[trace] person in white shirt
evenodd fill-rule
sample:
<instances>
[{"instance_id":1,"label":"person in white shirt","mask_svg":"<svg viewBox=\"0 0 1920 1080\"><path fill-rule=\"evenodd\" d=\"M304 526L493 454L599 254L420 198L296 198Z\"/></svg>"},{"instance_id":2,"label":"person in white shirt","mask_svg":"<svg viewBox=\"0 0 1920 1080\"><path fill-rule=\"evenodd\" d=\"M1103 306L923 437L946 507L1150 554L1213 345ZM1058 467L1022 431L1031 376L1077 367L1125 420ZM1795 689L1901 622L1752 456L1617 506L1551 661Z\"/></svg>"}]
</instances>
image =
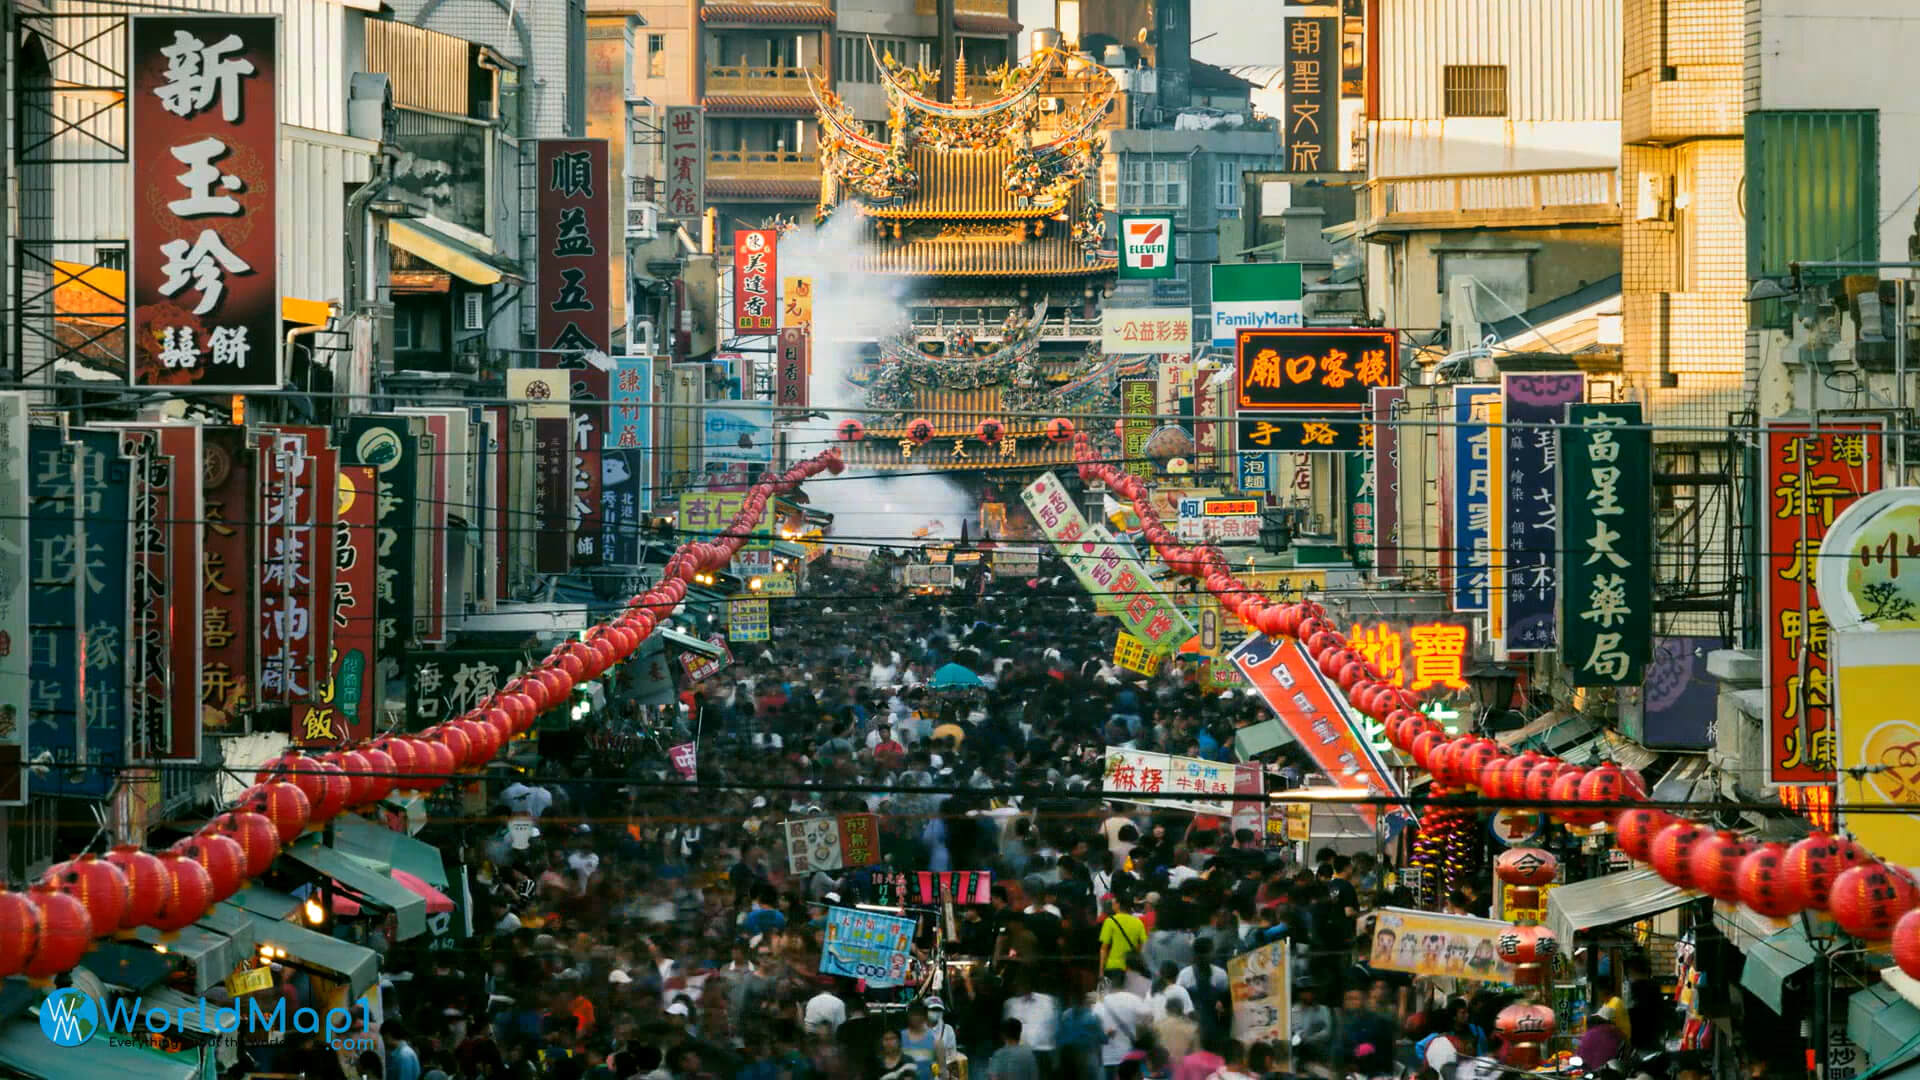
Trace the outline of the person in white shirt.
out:
<instances>
[{"instance_id":1,"label":"person in white shirt","mask_svg":"<svg viewBox=\"0 0 1920 1080\"><path fill-rule=\"evenodd\" d=\"M1139 1033L1152 1022L1152 1010L1145 1000L1126 989L1127 971L1113 970L1106 973L1107 991L1095 1004L1094 1015L1103 1028L1102 1064L1109 1069L1115 1069L1135 1047Z\"/></svg>"},{"instance_id":2,"label":"person in white shirt","mask_svg":"<svg viewBox=\"0 0 1920 1080\"><path fill-rule=\"evenodd\" d=\"M543 787L531 787L522 782L516 781L501 792L501 800L513 814L525 814L537 820L554 802L552 793Z\"/></svg>"},{"instance_id":3,"label":"person in white shirt","mask_svg":"<svg viewBox=\"0 0 1920 1080\"><path fill-rule=\"evenodd\" d=\"M803 1015L804 1024L810 1031L824 1025L829 1036L836 1034L839 1028L847 1020L847 1009L844 1001L829 989L822 991L807 1001Z\"/></svg>"},{"instance_id":4,"label":"person in white shirt","mask_svg":"<svg viewBox=\"0 0 1920 1080\"><path fill-rule=\"evenodd\" d=\"M1155 979L1156 987L1149 996L1148 1001L1155 1024L1165 1019L1169 1012L1168 1003L1176 1004L1182 1016L1192 1017L1193 1009L1192 999L1186 988L1177 982L1177 972L1171 975L1164 974L1173 969L1173 964L1169 963L1164 966L1162 979Z\"/></svg>"},{"instance_id":5,"label":"person in white shirt","mask_svg":"<svg viewBox=\"0 0 1920 1080\"><path fill-rule=\"evenodd\" d=\"M1050 1054L1055 1050L1058 1013L1058 1005L1053 996L1024 988L1022 993L1008 999L1003 1008L1003 1017L1021 1020L1021 1043L1038 1053Z\"/></svg>"}]
</instances>

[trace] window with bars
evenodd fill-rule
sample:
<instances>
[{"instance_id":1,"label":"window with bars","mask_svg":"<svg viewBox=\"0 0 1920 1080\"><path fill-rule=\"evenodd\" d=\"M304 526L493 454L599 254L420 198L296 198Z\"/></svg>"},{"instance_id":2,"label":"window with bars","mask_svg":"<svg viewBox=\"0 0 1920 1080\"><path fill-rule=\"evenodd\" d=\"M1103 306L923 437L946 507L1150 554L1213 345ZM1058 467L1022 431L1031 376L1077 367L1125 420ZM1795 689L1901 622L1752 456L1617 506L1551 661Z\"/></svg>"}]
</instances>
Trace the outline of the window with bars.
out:
<instances>
[{"instance_id":1,"label":"window with bars","mask_svg":"<svg viewBox=\"0 0 1920 1080\"><path fill-rule=\"evenodd\" d=\"M1187 204L1187 163L1184 158L1176 160L1145 158L1130 158L1123 163L1121 182L1122 207L1181 207Z\"/></svg>"},{"instance_id":2,"label":"window with bars","mask_svg":"<svg viewBox=\"0 0 1920 1080\"><path fill-rule=\"evenodd\" d=\"M667 74L667 50L665 34L648 34L648 78L665 78Z\"/></svg>"},{"instance_id":3,"label":"window with bars","mask_svg":"<svg viewBox=\"0 0 1920 1080\"><path fill-rule=\"evenodd\" d=\"M890 55L901 65L926 67L931 65L933 42L900 38L873 38L873 52L869 51L866 36L845 35L838 38L836 80L841 83L877 84L881 81L879 67L873 57Z\"/></svg>"},{"instance_id":4,"label":"window with bars","mask_svg":"<svg viewBox=\"0 0 1920 1080\"><path fill-rule=\"evenodd\" d=\"M1443 102L1444 116L1452 118L1501 117L1508 115L1508 68L1504 65L1447 65L1443 73Z\"/></svg>"},{"instance_id":5,"label":"window with bars","mask_svg":"<svg viewBox=\"0 0 1920 1080\"><path fill-rule=\"evenodd\" d=\"M1240 207L1242 199L1241 182L1242 172L1241 161L1232 157L1218 157L1216 161L1216 207L1220 210L1236 210Z\"/></svg>"}]
</instances>

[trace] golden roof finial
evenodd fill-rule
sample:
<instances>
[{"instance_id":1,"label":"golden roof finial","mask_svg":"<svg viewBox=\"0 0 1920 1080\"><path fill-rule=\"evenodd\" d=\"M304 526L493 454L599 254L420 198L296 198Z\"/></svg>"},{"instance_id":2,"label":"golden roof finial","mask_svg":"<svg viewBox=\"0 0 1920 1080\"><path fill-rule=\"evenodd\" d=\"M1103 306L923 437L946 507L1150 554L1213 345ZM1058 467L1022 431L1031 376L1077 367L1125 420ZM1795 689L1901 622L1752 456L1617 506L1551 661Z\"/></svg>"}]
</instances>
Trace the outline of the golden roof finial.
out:
<instances>
[{"instance_id":1,"label":"golden roof finial","mask_svg":"<svg viewBox=\"0 0 1920 1080\"><path fill-rule=\"evenodd\" d=\"M959 46L958 54L954 66L954 87L952 103L956 105L966 105L970 103L970 94L968 86L968 71L964 51L964 43Z\"/></svg>"}]
</instances>

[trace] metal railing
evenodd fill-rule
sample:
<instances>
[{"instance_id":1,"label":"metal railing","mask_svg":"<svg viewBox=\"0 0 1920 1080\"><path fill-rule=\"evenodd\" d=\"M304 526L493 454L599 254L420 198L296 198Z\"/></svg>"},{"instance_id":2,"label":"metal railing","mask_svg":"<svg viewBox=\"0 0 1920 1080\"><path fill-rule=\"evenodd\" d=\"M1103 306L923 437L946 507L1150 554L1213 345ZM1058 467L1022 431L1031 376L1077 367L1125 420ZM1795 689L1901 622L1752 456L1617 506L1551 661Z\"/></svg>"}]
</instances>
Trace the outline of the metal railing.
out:
<instances>
[{"instance_id":1,"label":"metal railing","mask_svg":"<svg viewBox=\"0 0 1920 1080\"><path fill-rule=\"evenodd\" d=\"M1391 225L1399 221L1443 220L1454 215L1492 216L1501 218L1550 220L1567 212L1583 217L1616 212L1619 204L1618 170L1609 166L1498 173L1456 174L1373 178L1361 186L1359 216L1365 224Z\"/></svg>"},{"instance_id":2,"label":"metal railing","mask_svg":"<svg viewBox=\"0 0 1920 1080\"><path fill-rule=\"evenodd\" d=\"M809 93L808 83L809 69L798 67L714 66L706 70L705 87L707 94L726 93L804 95Z\"/></svg>"},{"instance_id":3,"label":"metal railing","mask_svg":"<svg viewBox=\"0 0 1920 1080\"><path fill-rule=\"evenodd\" d=\"M810 152L778 151L710 151L706 179L753 180L813 180L818 178L820 166L818 155Z\"/></svg>"}]
</instances>

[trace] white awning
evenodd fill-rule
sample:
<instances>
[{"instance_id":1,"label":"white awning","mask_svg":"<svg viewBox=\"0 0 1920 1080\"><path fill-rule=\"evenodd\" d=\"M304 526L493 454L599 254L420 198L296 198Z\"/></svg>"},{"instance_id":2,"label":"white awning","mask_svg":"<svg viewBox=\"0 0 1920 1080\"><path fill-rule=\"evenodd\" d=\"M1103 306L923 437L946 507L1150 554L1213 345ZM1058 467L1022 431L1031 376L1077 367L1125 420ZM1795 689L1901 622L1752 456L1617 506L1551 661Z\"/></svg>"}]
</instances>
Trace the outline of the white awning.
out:
<instances>
[{"instance_id":1,"label":"white awning","mask_svg":"<svg viewBox=\"0 0 1920 1080\"><path fill-rule=\"evenodd\" d=\"M1548 892L1547 924L1561 943L1562 949L1571 949L1574 936L1582 930L1638 920L1685 904L1701 895L1671 885L1652 870L1643 869L1622 872L1559 887Z\"/></svg>"}]
</instances>

